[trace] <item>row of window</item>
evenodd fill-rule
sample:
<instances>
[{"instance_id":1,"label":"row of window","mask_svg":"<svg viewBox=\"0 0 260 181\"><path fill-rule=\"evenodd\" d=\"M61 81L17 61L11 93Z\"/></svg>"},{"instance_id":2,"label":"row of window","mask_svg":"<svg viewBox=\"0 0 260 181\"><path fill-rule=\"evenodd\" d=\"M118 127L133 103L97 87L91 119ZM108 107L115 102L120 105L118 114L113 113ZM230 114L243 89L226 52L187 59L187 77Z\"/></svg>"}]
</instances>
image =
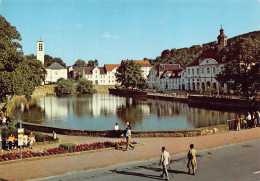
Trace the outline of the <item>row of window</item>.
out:
<instances>
[{"instance_id":1,"label":"row of window","mask_svg":"<svg viewBox=\"0 0 260 181\"><path fill-rule=\"evenodd\" d=\"M199 75L200 73L200 68L195 68L197 69L193 68L192 69L188 69L188 75L192 74L193 76L195 72L196 69L196 74ZM211 71L209 67L207 68L205 68L206 69L206 73L209 74L210 74L210 70ZM215 74L216 72L216 68L214 67L212 67L212 73ZM201 73L204 74L204 68L202 68L201 69Z\"/></svg>"},{"instance_id":2,"label":"row of window","mask_svg":"<svg viewBox=\"0 0 260 181\"><path fill-rule=\"evenodd\" d=\"M43 51L43 44L40 43L39 46L39 51Z\"/></svg>"},{"instance_id":3,"label":"row of window","mask_svg":"<svg viewBox=\"0 0 260 181\"><path fill-rule=\"evenodd\" d=\"M112 83L110 82L114 83L116 81L112 80L110 81L109 79L108 83ZM103 80L100 80L101 83L105 83L107 81ZM95 80L95 83L98 83L98 80Z\"/></svg>"},{"instance_id":4,"label":"row of window","mask_svg":"<svg viewBox=\"0 0 260 181\"><path fill-rule=\"evenodd\" d=\"M86 75L86 78L92 78L92 75ZM100 78L106 78L106 76L104 75L100 75ZM116 77L112 76L108 76L109 80L110 78L114 79ZM96 77L94 78L98 78L98 75L94 75L96 76L93 75L93 78Z\"/></svg>"}]
</instances>

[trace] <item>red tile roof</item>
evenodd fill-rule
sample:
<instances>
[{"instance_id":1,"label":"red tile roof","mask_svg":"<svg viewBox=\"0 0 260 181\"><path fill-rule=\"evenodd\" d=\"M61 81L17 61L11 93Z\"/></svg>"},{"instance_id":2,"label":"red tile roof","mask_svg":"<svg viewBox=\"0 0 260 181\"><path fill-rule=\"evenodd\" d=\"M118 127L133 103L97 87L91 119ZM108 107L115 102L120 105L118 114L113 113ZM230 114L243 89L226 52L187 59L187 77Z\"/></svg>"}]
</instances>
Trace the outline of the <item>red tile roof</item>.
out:
<instances>
[{"instance_id":1,"label":"red tile roof","mask_svg":"<svg viewBox=\"0 0 260 181\"><path fill-rule=\"evenodd\" d=\"M106 70L107 71L111 71L115 68L117 68L121 65L119 64L104 64L104 66Z\"/></svg>"},{"instance_id":2,"label":"red tile roof","mask_svg":"<svg viewBox=\"0 0 260 181\"><path fill-rule=\"evenodd\" d=\"M152 67L152 66L148 60L122 60L122 62L131 61L133 61L139 64L141 64L142 67Z\"/></svg>"},{"instance_id":3,"label":"red tile roof","mask_svg":"<svg viewBox=\"0 0 260 181\"><path fill-rule=\"evenodd\" d=\"M211 58L215 60L219 63L224 63L223 58L222 60L223 56L223 52L222 51L218 51L218 49L216 48L213 48L209 49L205 51L196 59L187 66L194 66L199 65L200 61L201 61L206 58Z\"/></svg>"}]
</instances>

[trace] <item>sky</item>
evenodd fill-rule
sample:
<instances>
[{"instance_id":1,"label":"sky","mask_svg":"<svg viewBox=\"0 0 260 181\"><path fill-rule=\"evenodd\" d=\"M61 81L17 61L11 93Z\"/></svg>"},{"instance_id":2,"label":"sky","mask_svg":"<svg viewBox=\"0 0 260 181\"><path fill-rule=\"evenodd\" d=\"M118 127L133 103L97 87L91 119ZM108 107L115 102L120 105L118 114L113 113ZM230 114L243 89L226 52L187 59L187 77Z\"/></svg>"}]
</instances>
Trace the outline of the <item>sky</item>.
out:
<instances>
[{"instance_id":1,"label":"sky","mask_svg":"<svg viewBox=\"0 0 260 181\"><path fill-rule=\"evenodd\" d=\"M216 41L221 24L228 38L254 31L260 30L260 0L0 0L0 14L5 17L7 21L17 28L23 38L21 42L25 55L36 54L36 43L40 40L44 41L45 45L45 53L55 57L60 57L65 62L67 66L74 64L76 60L81 59L86 61L98 59L100 67L106 64L120 64L121 60L127 59L140 60L147 58L155 59L164 49L181 48Z\"/></svg>"}]
</instances>

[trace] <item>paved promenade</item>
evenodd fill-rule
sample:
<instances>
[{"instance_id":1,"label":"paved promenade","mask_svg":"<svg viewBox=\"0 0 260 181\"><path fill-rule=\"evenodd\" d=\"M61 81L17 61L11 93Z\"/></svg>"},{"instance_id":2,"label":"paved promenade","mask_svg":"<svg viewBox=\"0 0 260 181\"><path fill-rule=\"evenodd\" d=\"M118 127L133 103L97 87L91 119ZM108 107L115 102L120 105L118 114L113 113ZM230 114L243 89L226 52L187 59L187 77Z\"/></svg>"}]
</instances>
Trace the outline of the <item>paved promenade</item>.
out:
<instances>
[{"instance_id":1,"label":"paved promenade","mask_svg":"<svg viewBox=\"0 0 260 181\"><path fill-rule=\"evenodd\" d=\"M26 180L36 178L62 174L78 171L92 169L136 161L148 160L154 158L158 158L161 153L161 147L165 146L171 155L187 152L191 143L195 144L195 149L200 150L216 147L250 141L260 139L260 127L252 129L237 131L230 131L230 132L212 135L193 137L165 138L133 138L132 140L142 144L137 146L134 150L125 151L112 149L107 149L63 155L29 159L5 162L0 163L0 180ZM86 143L90 143L98 141L105 141L109 140L114 141L110 138L100 138L86 137L70 136L58 135L62 142ZM41 149L47 145L34 146L34 149ZM55 147L59 145L57 144L48 145L48 147Z\"/></svg>"}]
</instances>

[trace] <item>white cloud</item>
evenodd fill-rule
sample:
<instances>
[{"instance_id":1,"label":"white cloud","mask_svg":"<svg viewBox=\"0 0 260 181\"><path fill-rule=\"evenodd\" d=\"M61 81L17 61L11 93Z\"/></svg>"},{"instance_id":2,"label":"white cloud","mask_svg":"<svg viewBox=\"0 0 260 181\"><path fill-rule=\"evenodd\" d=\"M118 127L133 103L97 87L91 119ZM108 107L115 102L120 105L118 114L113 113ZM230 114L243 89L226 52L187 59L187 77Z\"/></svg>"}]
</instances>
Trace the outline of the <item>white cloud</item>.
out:
<instances>
[{"instance_id":1,"label":"white cloud","mask_svg":"<svg viewBox=\"0 0 260 181\"><path fill-rule=\"evenodd\" d=\"M82 28L83 26L84 25L77 23L79 24L74 24L74 27L77 28Z\"/></svg>"},{"instance_id":2,"label":"white cloud","mask_svg":"<svg viewBox=\"0 0 260 181\"><path fill-rule=\"evenodd\" d=\"M101 36L104 38L110 39L119 37L117 35L113 35L108 32L105 33Z\"/></svg>"}]
</instances>

